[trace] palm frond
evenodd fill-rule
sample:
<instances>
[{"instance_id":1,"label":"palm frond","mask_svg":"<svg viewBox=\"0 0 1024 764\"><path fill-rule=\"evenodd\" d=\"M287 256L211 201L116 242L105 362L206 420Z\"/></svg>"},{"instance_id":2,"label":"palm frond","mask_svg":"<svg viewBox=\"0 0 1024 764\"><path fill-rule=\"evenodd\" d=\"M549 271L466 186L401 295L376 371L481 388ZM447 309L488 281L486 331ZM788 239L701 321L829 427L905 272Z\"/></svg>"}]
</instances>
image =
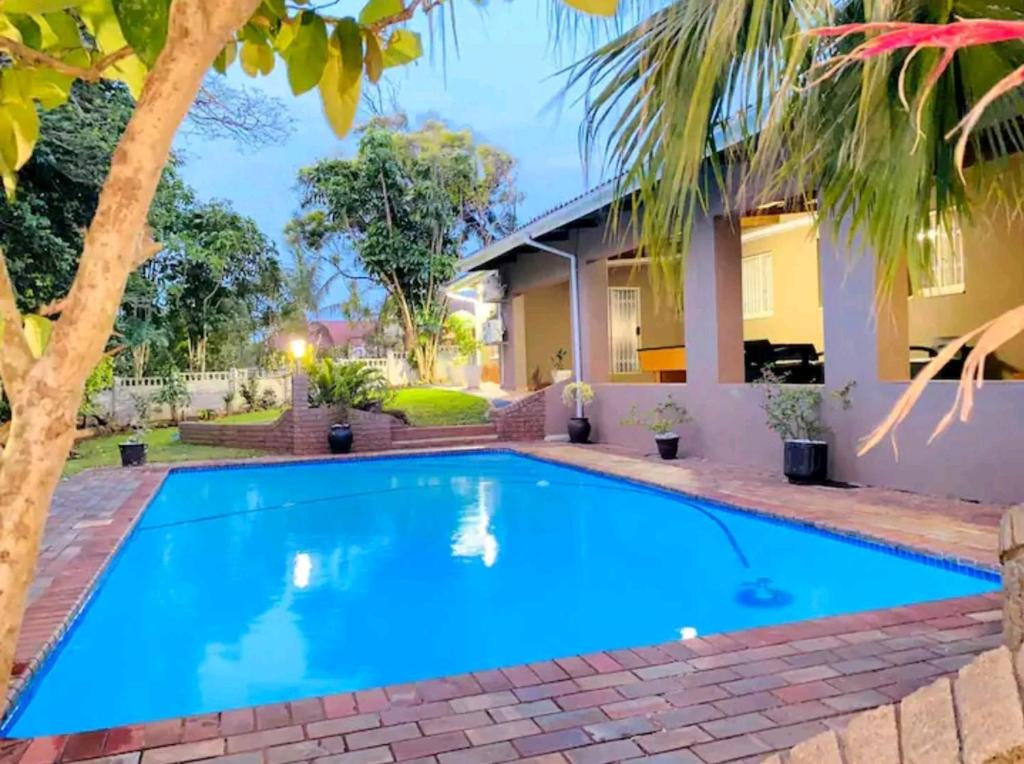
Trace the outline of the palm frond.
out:
<instances>
[{"instance_id":1,"label":"palm frond","mask_svg":"<svg viewBox=\"0 0 1024 764\"><path fill-rule=\"evenodd\" d=\"M905 260L916 284L930 272L933 240L921 235L934 220L951 236L955 216L970 218L973 200L999 195L1000 161L1024 147L1021 101L995 104L964 147L971 167L964 178L958 171L957 147L946 138L991 88L1024 64L1024 46L1014 42L951 53L932 49L894 50L880 56L861 57L863 34L895 24L947 23L960 16L1024 20L1021 3L970 0L901 2L806 0L677 0L599 49L571 70L568 88L583 90L587 112L580 139L587 153L604 148L623 195L640 210L639 246L655 262L655 274L670 290L680 293L681 275L695 220L715 197L725 214L740 213L757 205L800 196L817 197L827 214L821 221L837 230L847 220L848 243L861 242L876 256L887 287L892 288ZM860 36L831 37L807 33L813 29L851 23L882 25L859 28ZM824 63L842 63L821 82ZM906 92L920 94L915 104L903 103Z\"/></svg>"}]
</instances>

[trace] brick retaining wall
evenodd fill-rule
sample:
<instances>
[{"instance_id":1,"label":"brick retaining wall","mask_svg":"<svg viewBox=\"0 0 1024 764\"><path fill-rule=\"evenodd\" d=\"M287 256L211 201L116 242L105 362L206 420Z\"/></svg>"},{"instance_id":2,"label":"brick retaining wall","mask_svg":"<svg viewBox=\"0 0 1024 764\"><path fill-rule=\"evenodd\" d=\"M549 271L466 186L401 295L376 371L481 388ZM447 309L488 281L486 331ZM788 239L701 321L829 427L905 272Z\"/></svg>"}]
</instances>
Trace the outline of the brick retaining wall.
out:
<instances>
[{"instance_id":1,"label":"brick retaining wall","mask_svg":"<svg viewBox=\"0 0 1024 764\"><path fill-rule=\"evenodd\" d=\"M304 376L294 377L292 388L292 408L284 413L274 423L248 424L227 424L212 422L183 422L180 426L181 442L199 445L219 446L289 453L296 455L319 455L329 453L327 438L330 426L339 420L334 410L329 408L311 408L308 404L308 378ZM388 415L351 409L348 416L354 435L353 452L386 450L392 447L392 428L398 425L397 420Z\"/></svg>"},{"instance_id":2,"label":"brick retaining wall","mask_svg":"<svg viewBox=\"0 0 1024 764\"><path fill-rule=\"evenodd\" d=\"M504 441L543 440L545 436L546 390L541 390L516 401L508 406L492 412L490 416L497 428L498 439Z\"/></svg>"}]
</instances>

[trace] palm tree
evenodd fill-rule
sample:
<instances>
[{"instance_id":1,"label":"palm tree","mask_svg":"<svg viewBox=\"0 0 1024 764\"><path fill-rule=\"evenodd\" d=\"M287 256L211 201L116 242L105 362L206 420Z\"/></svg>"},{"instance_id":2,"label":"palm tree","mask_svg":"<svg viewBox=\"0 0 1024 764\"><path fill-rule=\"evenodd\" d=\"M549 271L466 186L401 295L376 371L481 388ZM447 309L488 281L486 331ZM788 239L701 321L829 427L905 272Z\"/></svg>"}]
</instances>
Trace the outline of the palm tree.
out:
<instances>
[{"instance_id":1,"label":"palm tree","mask_svg":"<svg viewBox=\"0 0 1024 764\"><path fill-rule=\"evenodd\" d=\"M941 0L676 0L587 57L571 71L570 86L587 90L587 109L581 137L588 149L603 141L624 198L644 208L638 232L641 246L667 284L678 285L693 225L712 195L722 199L727 211L738 215L761 204L794 197L817 197L825 214L817 221L838 233L845 222L850 242L858 235L874 253L887 288L894 287L905 262L913 284L920 284L930 271L933 241L919 234L937 223L951 237L955 216L971 217L972 202L1000 200L999 213L1012 216L1024 206L1024 193L1004 187L1007 156L1024 149L1024 97L1004 85L1024 63L1024 46L1004 34L999 45L929 44L926 35L864 51L863 38L915 24L947 25L961 18L1021 23L1024 9L1020 1ZM966 118L980 117L960 142L948 140ZM996 86L1005 98L985 98ZM965 156L970 171L961 172Z\"/></svg>"}]
</instances>

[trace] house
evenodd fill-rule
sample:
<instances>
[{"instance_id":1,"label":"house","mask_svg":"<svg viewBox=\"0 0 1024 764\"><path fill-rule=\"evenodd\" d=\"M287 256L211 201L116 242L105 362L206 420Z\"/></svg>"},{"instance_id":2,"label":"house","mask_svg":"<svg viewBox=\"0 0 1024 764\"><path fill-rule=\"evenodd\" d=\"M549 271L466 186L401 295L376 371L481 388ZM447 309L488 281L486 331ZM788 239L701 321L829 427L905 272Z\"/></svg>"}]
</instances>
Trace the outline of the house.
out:
<instances>
[{"instance_id":1,"label":"house","mask_svg":"<svg viewBox=\"0 0 1024 764\"><path fill-rule=\"evenodd\" d=\"M371 354L373 348L369 347L370 340L376 329L374 322L358 322L339 320L313 319L307 323L307 342L323 351L331 350L349 357L364 357ZM286 335L282 334L275 337L272 344L279 349L287 350L289 341L294 337L290 334Z\"/></svg>"},{"instance_id":2,"label":"house","mask_svg":"<svg viewBox=\"0 0 1024 764\"><path fill-rule=\"evenodd\" d=\"M621 208L626 219L610 225L615 186L608 182L535 218L508 236L465 258L453 291L472 289L487 281L498 283L492 312L500 318L487 328L502 388L528 390L533 380L551 381L551 356L564 347L575 376L594 385L597 400L587 409L598 441L652 450L649 433L618 424L634 403L647 409L670 394L696 419L681 431L686 454L778 470L781 460L779 439L765 425L759 389L752 384L767 363L797 382L823 385L827 391L855 381L851 411L825 404L825 420L831 431L831 474L838 480L988 501L1020 501L1024 496L1024 470L1020 469L1019 433L1024 427L1024 338L1008 344L986 368L987 381L970 423L955 426L929 446L926 439L953 401L959 368L955 360L929 388L899 432L899 458L883 447L857 458L856 443L882 419L916 372L945 342L1024 301L1024 222L989 221L983 213L959 224L953 243L939 236L932 283L915 294L897 288L876 302L875 259L861 245L813 226L813 215L829 213L786 203L726 216L721 200L711 200L706 216L698 222L687 262L681 309L654 287L650 263L636 257L629 209ZM565 412L554 393L548 396L546 430L551 435L564 433ZM1010 172L1024 172L1024 161L1014 160Z\"/></svg>"}]
</instances>

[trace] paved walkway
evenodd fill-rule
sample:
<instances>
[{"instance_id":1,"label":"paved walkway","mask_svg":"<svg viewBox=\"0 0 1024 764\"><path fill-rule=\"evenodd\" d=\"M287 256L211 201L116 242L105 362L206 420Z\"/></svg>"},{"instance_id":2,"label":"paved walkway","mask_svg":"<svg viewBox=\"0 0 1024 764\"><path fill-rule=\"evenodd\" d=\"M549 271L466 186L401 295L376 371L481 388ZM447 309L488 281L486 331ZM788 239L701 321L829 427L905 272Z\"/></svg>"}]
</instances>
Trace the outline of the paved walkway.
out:
<instances>
[{"instance_id":1,"label":"paved walkway","mask_svg":"<svg viewBox=\"0 0 1024 764\"><path fill-rule=\"evenodd\" d=\"M227 764L285 764L302 760L325 764L368 764L410 760L432 764L481 764L517 760L549 764L590 764L637 759L659 762L755 761L829 728L841 727L854 712L900 698L935 678L950 673L1000 642L999 597L992 595L952 600L549 661L419 683L68 736L0 743L0 760L30 764L98 759L104 764L164 764L217 758ZM993 565L999 509L885 491L794 488L768 475L698 461L653 463L605 448L531 444L517 447L534 455L584 466L945 555ZM52 641L165 476L166 467L131 471L93 471L64 482L58 492L46 533L43 558L18 655L22 677Z\"/></svg>"}]
</instances>

